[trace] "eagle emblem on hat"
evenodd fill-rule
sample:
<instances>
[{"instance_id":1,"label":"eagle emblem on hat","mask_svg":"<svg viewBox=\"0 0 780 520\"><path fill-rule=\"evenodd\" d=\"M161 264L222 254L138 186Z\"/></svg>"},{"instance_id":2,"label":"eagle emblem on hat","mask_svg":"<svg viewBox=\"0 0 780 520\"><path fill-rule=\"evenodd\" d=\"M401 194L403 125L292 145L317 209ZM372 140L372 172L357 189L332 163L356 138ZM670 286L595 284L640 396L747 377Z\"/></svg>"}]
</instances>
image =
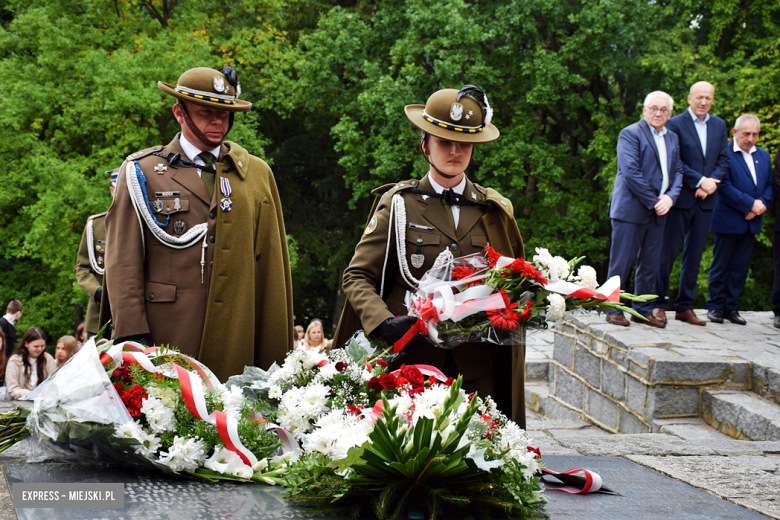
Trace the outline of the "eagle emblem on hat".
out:
<instances>
[{"instance_id":1,"label":"eagle emblem on hat","mask_svg":"<svg viewBox=\"0 0 780 520\"><path fill-rule=\"evenodd\" d=\"M226 93L229 91L229 87L225 85L225 83L224 78L223 78L219 76L214 76L213 83L214 81L214 87L216 91L222 93Z\"/></svg>"},{"instance_id":2,"label":"eagle emblem on hat","mask_svg":"<svg viewBox=\"0 0 780 520\"><path fill-rule=\"evenodd\" d=\"M457 103L452 103L450 111L450 118L454 121L458 121L462 118L463 114L463 104Z\"/></svg>"}]
</instances>

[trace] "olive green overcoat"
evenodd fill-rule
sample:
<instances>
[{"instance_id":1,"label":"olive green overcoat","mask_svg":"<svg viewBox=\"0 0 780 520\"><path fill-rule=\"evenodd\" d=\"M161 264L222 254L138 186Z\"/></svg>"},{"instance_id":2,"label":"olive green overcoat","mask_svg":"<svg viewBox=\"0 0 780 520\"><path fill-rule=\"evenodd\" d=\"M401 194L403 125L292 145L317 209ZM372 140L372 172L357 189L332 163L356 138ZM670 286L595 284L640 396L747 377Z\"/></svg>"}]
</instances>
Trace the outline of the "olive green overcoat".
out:
<instances>
[{"instance_id":1,"label":"olive green overcoat","mask_svg":"<svg viewBox=\"0 0 780 520\"><path fill-rule=\"evenodd\" d=\"M89 255L90 248L93 252L95 262L100 270L105 268L106 243L105 212L89 217L88 222L84 229L77 256L74 272L79 286L89 297L85 322L86 331L90 335L95 335L99 330L99 320L100 304L95 301L95 294L98 288L102 286L104 276L93 268ZM92 241L88 235L88 229L90 220L92 224Z\"/></svg>"},{"instance_id":2,"label":"olive green overcoat","mask_svg":"<svg viewBox=\"0 0 780 520\"><path fill-rule=\"evenodd\" d=\"M280 201L274 177L266 163L231 141L223 143L211 199L195 168L168 165L166 159L155 154L178 153L185 157L177 135L170 144L138 152L128 157L121 169L114 202L107 216L108 253L106 272L106 285L115 338L148 333L155 345L167 344L199 359L222 380L242 372L246 365L267 368L274 362L282 362L292 340L292 286L286 238ZM136 160L147 180L146 189L151 202L159 200L161 210L154 216L162 223L170 216L170 221L162 230L177 237L176 226L188 228L208 222L204 272L201 276L201 242L182 250L163 245L143 224L143 238L127 185L127 165ZM232 210L224 212L218 204L223 197L220 186L221 176L230 182Z\"/></svg>"}]
</instances>

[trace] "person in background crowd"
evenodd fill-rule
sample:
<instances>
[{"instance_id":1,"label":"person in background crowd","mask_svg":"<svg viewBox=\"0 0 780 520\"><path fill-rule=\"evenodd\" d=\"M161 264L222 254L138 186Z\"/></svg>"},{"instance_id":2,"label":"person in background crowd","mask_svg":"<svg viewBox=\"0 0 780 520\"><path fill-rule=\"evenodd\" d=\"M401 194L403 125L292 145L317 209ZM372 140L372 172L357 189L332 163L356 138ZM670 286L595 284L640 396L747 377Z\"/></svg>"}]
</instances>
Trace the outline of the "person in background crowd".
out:
<instances>
[{"instance_id":1,"label":"person in background crowd","mask_svg":"<svg viewBox=\"0 0 780 520\"><path fill-rule=\"evenodd\" d=\"M6 341L5 346L5 358L10 357L14 347L16 339L15 323L22 315L23 306L21 302L17 300L11 300L7 306L5 315L0 320L0 329L3 333Z\"/></svg>"},{"instance_id":2,"label":"person in background crowd","mask_svg":"<svg viewBox=\"0 0 780 520\"><path fill-rule=\"evenodd\" d=\"M303 345L302 344L305 333L302 325L297 325L294 327L295 333L295 343L299 346Z\"/></svg>"},{"instance_id":3,"label":"person in background crowd","mask_svg":"<svg viewBox=\"0 0 780 520\"><path fill-rule=\"evenodd\" d=\"M621 288L628 289L631 269L636 262L634 291L636 295L651 294L660 261L661 247L667 216L679 195L683 179L683 166L681 161L679 140L676 134L667 130L665 125L673 110L673 99L667 94L658 90L645 97L642 120L623 129L620 134L617 146L618 169L612 194L609 214L612 225L612 233L608 277L620 276ZM664 329L666 324L652 315L652 302L633 302L633 310L645 317L646 321L632 315L630 320ZM616 325L627 326L631 325L620 310L606 314L606 321Z\"/></svg>"},{"instance_id":4,"label":"person in background crowd","mask_svg":"<svg viewBox=\"0 0 780 520\"><path fill-rule=\"evenodd\" d=\"M88 339L88 335L86 329L86 322L82 321L78 323L75 332L75 336L77 343L79 349L86 341Z\"/></svg>"},{"instance_id":5,"label":"person in background crowd","mask_svg":"<svg viewBox=\"0 0 780 520\"><path fill-rule=\"evenodd\" d=\"M79 287L89 296L85 321L87 334L92 337L100 331L99 323L100 305L102 297L102 287L105 268L106 246L106 235L105 220L107 212L103 212L89 217L83 231L75 266L73 270ZM119 171L119 167L104 173L110 175L110 182L109 191L113 199ZM109 330L107 327L106 332L108 337Z\"/></svg>"},{"instance_id":6,"label":"person in background crowd","mask_svg":"<svg viewBox=\"0 0 780 520\"><path fill-rule=\"evenodd\" d=\"M780 203L776 202L777 208L774 229L773 253L774 273L772 295L771 299L774 313L774 327L780 328ZM780 146L776 152L774 176L773 193L777 193L780 197Z\"/></svg>"},{"instance_id":7,"label":"person in background crowd","mask_svg":"<svg viewBox=\"0 0 780 520\"><path fill-rule=\"evenodd\" d=\"M653 293L658 296L653 305L653 316L665 324L667 320L665 310L668 304L667 296L670 274L682 244L683 254L678 294L674 302L675 319L703 327L707 321L698 318L693 311L697 282L702 255L705 248L714 209L717 203L716 191L721 180L728 174L729 159L726 121L708 113L714 100L715 88L708 82L698 82L691 87L688 99L689 109L667 121L666 128L678 136L680 144L680 155L683 165L683 180L680 194L668 214L661 251L661 259Z\"/></svg>"},{"instance_id":8,"label":"person in background crowd","mask_svg":"<svg viewBox=\"0 0 780 520\"><path fill-rule=\"evenodd\" d=\"M6 359L7 361L6 352L6 340L3 332L0 329L0 386L4 385L5 371Z\"/></svg>"},{"instance_id":9,"label":"person in background crowd","mask_svg":"<svg viewBox=\"0 0 780 520\"><path fill-rule=\"evenodd\" d=\"M30 327L24 334L15 352L8 360L6 370L6 384L9 398L19 399L24 397L41 383L56 370L56 363L53 357L44 351L46 347L45 334L39 327Z\"/></svg>"},{"instance_id":10,"label":"person in background crowd","mask_svg":"<svg viewBox=\"0 0 780 520\"><path fill-rule=\"evenodd\" d=\"M770 154L756 145L760 130L760 120L752 114L743 114L737 120L733 130L734 140L727 146L731 157L729 173L720 185L718 202L713 214L711 229L715 234L713 260L709 275L709 298L706 303L709 320L715 323L723 323L724 318L736 324L745 325L746 321L739 315L737 298L744 288L756 235L761 232L762 216L773 197L773 179Z\"/></svg>"},{"instance_id":11,"label":"person in background crowd","mask_svg":"<svg viewBox=\"0 0 780 520\"><path fill-rule=\"evenodd\" d=\"M330 342L324 338L324 334L322 322L318 319L314 319L310 323L307 328L302 344L303 348L321 353L327 353L330 349Z\"/></svg>"},{"instance_id":12,"label":"person in background crowd","mask_svg":"<svg viewBox=\"0 0 780 520\"><path fill-rule=\"evenodd\" d=\"M57 368L61 367L79 348L76 338L70 335L66 335L58 339L56 346L55 356Z\"/></svg>"}]
</instances>

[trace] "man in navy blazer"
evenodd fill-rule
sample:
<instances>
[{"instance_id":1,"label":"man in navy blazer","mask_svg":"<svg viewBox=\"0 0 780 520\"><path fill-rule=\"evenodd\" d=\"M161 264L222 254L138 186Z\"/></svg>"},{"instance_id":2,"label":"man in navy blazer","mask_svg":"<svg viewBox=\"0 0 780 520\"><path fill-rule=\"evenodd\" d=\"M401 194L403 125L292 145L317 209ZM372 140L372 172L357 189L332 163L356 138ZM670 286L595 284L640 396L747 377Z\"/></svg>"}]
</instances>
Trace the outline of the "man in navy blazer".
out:
<instances>
[{"instance_id":1,"label":"man in navy blazer","mask_svg":"<svg viewBox=\"0 0 780 520\"><path fill-rule=\"evenodd\" d=\"M716 188L728 172L729 162L727 127L724 120L708 113L713 103L715 90L709 82L698 82L691 87L687 100L690 106L686 111L670 119L665 127L679 137L681 158L683 165L683 181L680 194L668 216L663 239L660 266L655 281L654 293L659 297L654 303L653 315L665 323L667 319L665 312L671 270L683 244L683 255L678 294L674 302L675 319L704 327L707 323L695 315L693 308L702 254L705 249L713 212L717 202Z\"/></svg>"},{"instance_id":2,"label":"man in navy blazer","mask_svg":"<svg viewBox=\"0 0 780 520\"><path fill-rule=\"evenodd\" d=\"M673 100L668 94L658 91L650 94L645 98L642 120L623 129L620 134L617 146L618 169L610 205L610 215L612 226L612 239L609 264L609 277L620 276L622 286L627 287L632 266L636 263L634 294L652 294L654 280L659 266L661 245L666 216L680 193L683 174L683 166L680 157L678 136L664 128L673 108ZM630 320L662 328L666 327L664 323L652 316L652 302L634 302L633 309L645 319L632 316ZM620 310L607 314L607 322L628 327L629 323Z\"/></svg>"},{"instance_id":3,"label":"man in navy blazer","mask_svg":"<svg viewBox=\"0 0 780 520\"><path fill-rule=\"evenodd\" d=\"M709 276L709 298L706 303L709 320L721 324L725 318L733 323L744 325L746 321L739 315L737 300L745 285L755 237L761 230L762 216L773 197L773 178L769 153L756 146L761 124L755 115L744 114L737 119L733 130L734 140L727 145L731 157L729 173L720 185L718 202L713 214L711 229L715 234L714 254Z\"/></svg>"}]
</instances>

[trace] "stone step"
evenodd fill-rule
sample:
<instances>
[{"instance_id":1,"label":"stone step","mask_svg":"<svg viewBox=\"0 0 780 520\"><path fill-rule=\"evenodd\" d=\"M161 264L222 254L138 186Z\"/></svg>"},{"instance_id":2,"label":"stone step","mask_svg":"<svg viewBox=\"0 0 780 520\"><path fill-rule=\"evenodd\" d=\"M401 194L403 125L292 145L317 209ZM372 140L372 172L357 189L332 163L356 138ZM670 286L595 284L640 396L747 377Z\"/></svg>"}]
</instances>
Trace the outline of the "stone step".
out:
<instances>
[{"instance_id":1,"label":"stone step","mask_svg":"<svg viewBox=\"0 0 780 520\"><path fill-rule=\"evenodd\" d=\"M527 409L540 414L544 415L544 407L549 391L548 385L547 381L527 381L525 385L525 397Z\"/></svg>"},{"instance_id":2,"label":"stone step","mask_svg":"<svg viewBox=\"0 0 780 520\"><path fill-rule=\"evenodd\" d=\"M736 439L758 441L780 441L780 405L762 398L751 392L731 390L704 390L702 398L702 416L705 421L716 430Z\"/></svg>"}]
</instances>

